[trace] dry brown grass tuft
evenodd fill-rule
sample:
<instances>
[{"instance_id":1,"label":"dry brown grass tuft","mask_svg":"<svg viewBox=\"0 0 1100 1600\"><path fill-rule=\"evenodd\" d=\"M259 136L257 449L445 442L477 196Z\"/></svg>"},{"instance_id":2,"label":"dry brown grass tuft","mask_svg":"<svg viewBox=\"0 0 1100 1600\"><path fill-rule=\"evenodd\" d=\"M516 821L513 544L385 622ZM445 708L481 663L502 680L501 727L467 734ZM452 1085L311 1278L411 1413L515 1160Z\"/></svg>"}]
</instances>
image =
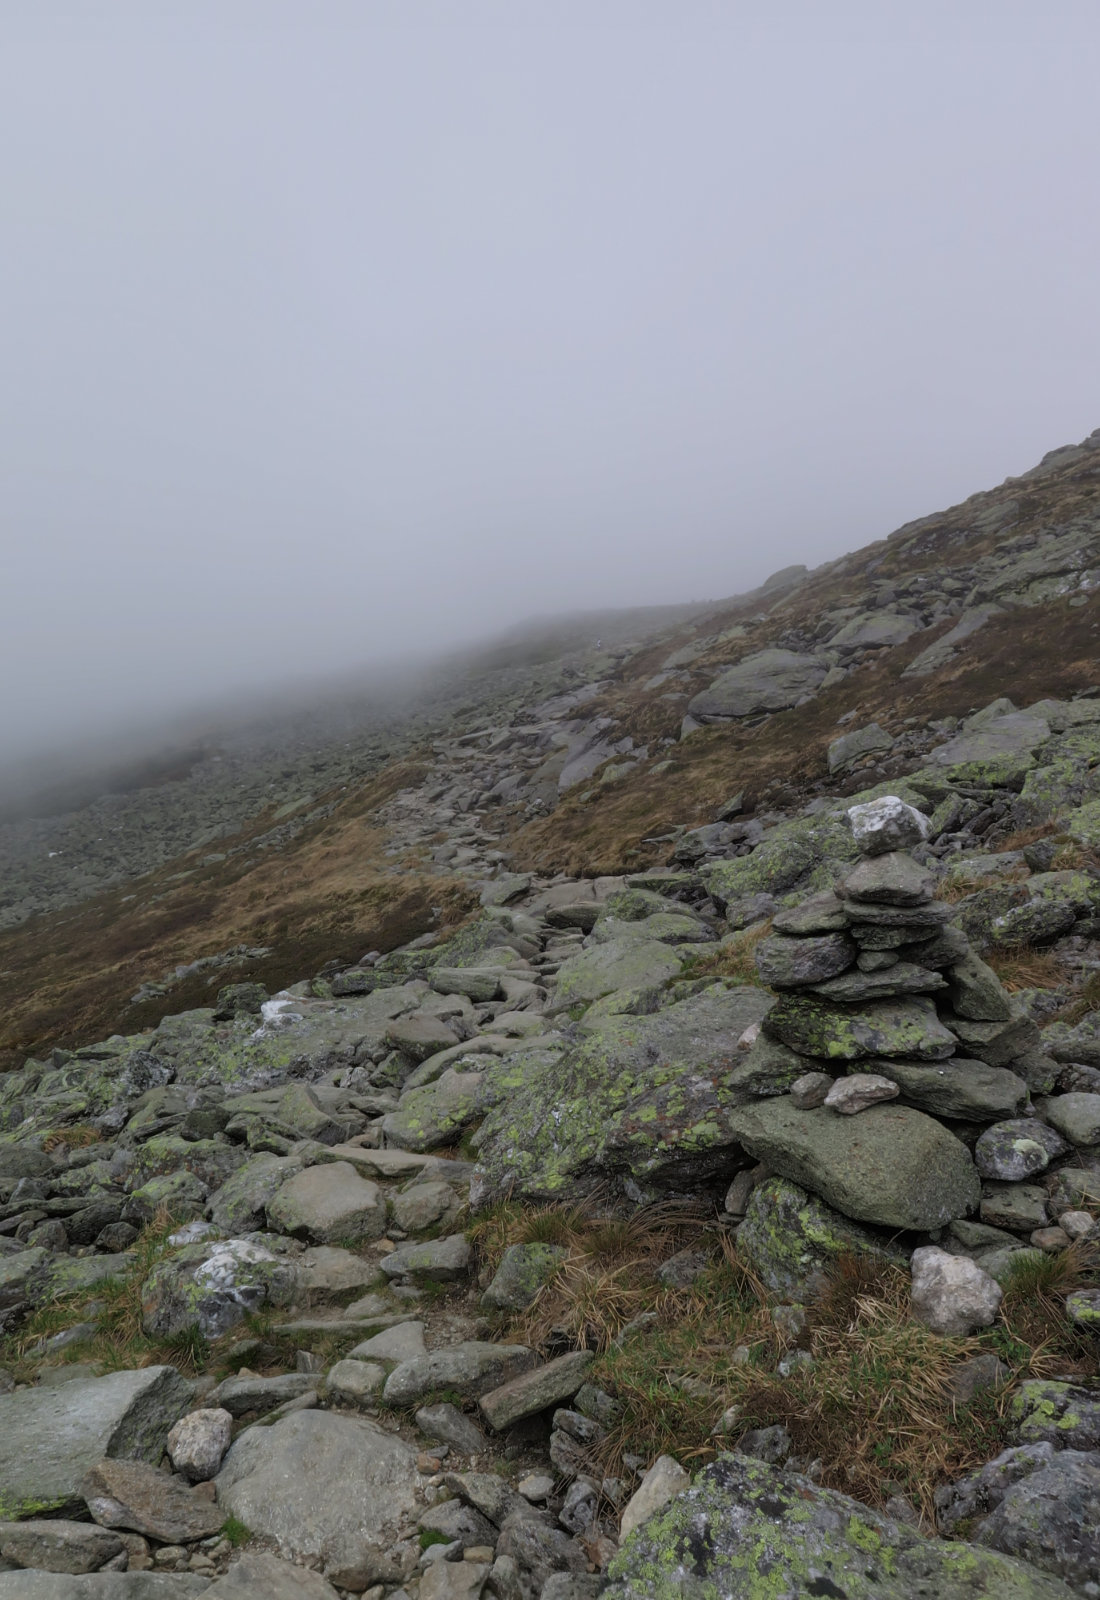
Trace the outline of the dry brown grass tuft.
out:
<instances>
[{"instance_id":1,"label":"dry brown grass tuft","mask_svg":"<svg viewBox=\"0 0 1100 1600\"><path fill-rule=\"evenodd\" d=\"M102 1138L101 1131L90 1124L75 1124L69 1127L53 1130L46 1135L42 1142L42 1148L48 1153L63 1147L71 1150L85 1148L100 1142Z\"/></svg>"},{"instance_id":2,"label":"dry brown grass tuft","mask_svg":"<svg viewBox=\"0 0 1100 1600\"><path fill-rule=\"evenodd\" d=\"M1005 837L1000 845L1000 849L1006 852L1024 850L1027 846L1037 843L1043 839L1057 835L1059 831L1057 824L1050 822L1017 831Z\"/></svg>"},{"instance_id":3,"label":"dry brown grass tuft","mask_svg":"<svg viewBox=\"0 0 1100 1600\"><path fill-rule=\"evenodd\" d=\"M683 970L683 977L721 977L743 985L761 985L761 980L757 971L755 958L756 948L771 931L771 920L751 927L725 944L722 949L707 956L693 960L689 958Z\"/></svg>"},{"instance_id":4,"label":"dry brown grass tuft","mask_svg":"<svg viewBox=\"0 0 1100 1600\"><path fill-rule=\"evenodd\" d=\"M1067 974L1055 955L1026 946L1021 946L999 951L991 951L985 959L1009 993L1025 989L1057 989L1066 982Z\"/></svg>"}]
</instances>

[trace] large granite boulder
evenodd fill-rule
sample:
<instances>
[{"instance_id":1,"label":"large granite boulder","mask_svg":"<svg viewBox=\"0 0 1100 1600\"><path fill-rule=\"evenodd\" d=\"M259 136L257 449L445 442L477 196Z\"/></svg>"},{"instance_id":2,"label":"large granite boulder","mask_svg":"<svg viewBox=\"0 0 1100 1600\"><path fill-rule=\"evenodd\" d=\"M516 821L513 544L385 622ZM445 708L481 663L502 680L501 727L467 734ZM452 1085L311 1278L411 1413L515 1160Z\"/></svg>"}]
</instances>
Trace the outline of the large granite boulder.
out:
<instances>
[{"instance_id":1,"label":"large granite boulder","mask_svg":"<svg viewBox=\"0 0 1100 1600\"><path fill-rule=\"evenodd\" d=\"M774 1171L820 1196L848 1218L895 1228L922 1230L936 1228L978 1209L982 1186L967 1147L936 1120L917 1110L894 1103L874 1105L852 1117L839 1116L824 1107L802 1111L788 1096L766 1099L730 1112L727 1123L732 1134L755 1158L766 1162Z\"/></svg>"},{"instance_id":2,"label":"large granite boulder","mask_svg":"<svg viewBox=\"0 0 1100 1600\"><path fill-rule=\"evenodd\" d=\"M815 694L829 670L829 661L823 656L802 654L782 649L767 649L749 656L724 672L706 689L693 697L688 706L689 714L700 721L744 717L781 710L794 705L805 696Z\"/></svg>"},{"instance_id":3,"label":"large granite boulder","mask_svg":"<svg viewBox=\"0 0 1100 1600\"><path fill-rule=\"evenodd\" d=\"M726 1168L737 1141L728 1125L728 1113L740 1098L731 1073L745 1061L738 1044L747 1027L762 1020L772 999L754 986L725 990L717 986L647 1017L611 1016L562 1055L551 1056L487 1117L476 1137L479 1159L473 1190L479 1202L510 1189L516 1197L555 1198L586 1192L600 1183L617 1182L636 1196L642 1188L688 1185L693 1189Z\"/></svg>"},{"instance_id":4,"label":"large granite boulder","mask_svg":"<svg viewBox=\"0 0 1100 1600\"><path fill-rule=\"evenodd\" d=\"M914 1600L918 1595L943 1600L1069 1600L1073 1592L1065 1583L1008 1557L970 1545L923 1538L912 1526L896 1523L853 1500L801 1476L741 1455L726 1455L704 1469L694 1483L630 1535L611 1565L604 1600L744 1600L818 1595L844 1600Z\"/></svg>"},{"instance_id":5,"label":"large granite boulder","mask_svg":"<svg viewBox=\"0 0 1100 1600\"><path fill-rule=\"evenodd\" d=\"M170 1428L189 1406L194 1387L170 1366L153 1366L135 1371L121 1371L98 1378L72 1381L59 1387L34 1387L0 1396L0 1520L16 1520L30 1516L84 1514L85 1508L80 1486L85 1474L104 1456L159 1463Z\"/></svg>"},{"instance_id":6,"label":"large granite boulder","mask_svg":"<svg viewBox=\"0 0 1100 1600\"><path fill-rule=\"evenodd\" d=\"M285 1558L321 1565L327 1578L340 1587L359 1591L377 1582L394 1583L401 1575L390 1552L402 1529L418 1517L416 1454L409 1446L366 1419L306 1409L283 1418L270 1426L247 1429L233 1445L216 1480L218 1505L260 1536L270 1539Z\"/></svg>"},{"instance_id":7,"label":"large granite boulder","mask_svg":"<svg viewBox=\"0 0 1100 1600\"><path fill-rule=\"evenodd\" d=\"M207 1338L217 1339L250 1314L266 1305L287 1306L294 1300L299 1282L294 1263L268 1249L254 1239L234 1239L222 1241L200 1241L157 1263L142 1286L143 1328L150 1337L167 1338L196 1326Z\"/></svg>"}]
</instances>

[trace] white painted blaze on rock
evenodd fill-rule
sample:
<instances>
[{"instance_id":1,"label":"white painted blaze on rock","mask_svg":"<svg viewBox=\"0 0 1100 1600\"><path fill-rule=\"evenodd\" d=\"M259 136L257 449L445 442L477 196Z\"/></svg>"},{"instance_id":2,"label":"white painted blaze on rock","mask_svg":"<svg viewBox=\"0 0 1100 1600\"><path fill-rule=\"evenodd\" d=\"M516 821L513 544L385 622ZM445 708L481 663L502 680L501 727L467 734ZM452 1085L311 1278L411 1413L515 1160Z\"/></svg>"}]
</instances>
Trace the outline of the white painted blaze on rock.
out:
<instances>
[{"instance_id":1,"label":"white painted blaze on rock","mask_svg":"<svg viewBox=\"0 0 1100 1600\"><path fill-rule=\"evenodd\" d=\"M936 1332L945 1335L967 1335L976 1329L991 1325L995 1319L1002 1299L1001 1286L969 1257L952 1255L932 1245L915 1250L911 1259L912 1285L911 1298L914 1318Z\"/></svg>"}]
</instances>

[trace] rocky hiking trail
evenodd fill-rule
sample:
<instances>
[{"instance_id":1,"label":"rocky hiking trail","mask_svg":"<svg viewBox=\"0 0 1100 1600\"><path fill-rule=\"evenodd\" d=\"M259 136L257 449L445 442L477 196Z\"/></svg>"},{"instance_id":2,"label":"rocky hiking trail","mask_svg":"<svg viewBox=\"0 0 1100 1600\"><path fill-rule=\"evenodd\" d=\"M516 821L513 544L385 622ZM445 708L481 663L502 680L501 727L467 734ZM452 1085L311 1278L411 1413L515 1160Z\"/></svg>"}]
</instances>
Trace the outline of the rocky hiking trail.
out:
<instances>
[{"instance_id":1,"label":"rocky hiking trail","mask_svg":"<svg viewBox=\"0 0 1100 1600\"><path fill-rule=\"evenodd\" d=\"M1021 648L1063 616L1062 647L1089 629L1096 540L1088 501L1095 437L1023 479L815 574L789 570L731 612L525 675L434 730L368 809L373 883L422 886L417 934L331 951L284 987L265 982L259 924L132 1004L135 1023L96 1041L42 1049L0 1078L0 1600L371 1596L371 1600L615 1600L1059 1596L1100 1594L1100 713L1091 644L1070 665ZM272 893L300 847L348 863L338 798L307 829L265 847L256 883ZM1011 621L1020 660L975 704L990 646Z\"/></svg>"}]
</instances>

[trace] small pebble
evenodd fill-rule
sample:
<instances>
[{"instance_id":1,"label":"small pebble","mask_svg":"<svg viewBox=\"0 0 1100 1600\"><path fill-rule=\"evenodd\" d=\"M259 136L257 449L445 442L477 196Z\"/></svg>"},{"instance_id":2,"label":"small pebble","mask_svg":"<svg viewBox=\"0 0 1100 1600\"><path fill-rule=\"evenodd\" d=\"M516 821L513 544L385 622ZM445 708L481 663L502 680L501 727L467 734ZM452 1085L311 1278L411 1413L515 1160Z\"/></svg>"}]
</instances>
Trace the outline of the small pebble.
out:
<instances>
[{"instance_id":1,"label":"small pebble","mask_svg":"<svg viewBox=\"0 0 1100 1600\"><path fill-rule=\"evenodd\" d=\"M1055 1253L1067 1247L1071 1242L1069 1234L1059 1225L1035 1230L1030 1236L1030 1243L1037 1248L1049 1253Z\"/></svg>"},{"instance_id":2,"label":"small pebble","mask_svg":"<svg viewBox=\"0 0 1100 1600\"><path fill-rule=\"evenodd\" d=\"M521 1479L517 1486L518 1491L528 1502L533 1504L545 1502L553 1492L554 1484L554 1479L546 1474L531 1474Z\"/></svg>"},{"instance_id":3,"label":"small pebble","mask_svg":"<svg viewBox=\"0 0 1100 1600\"><path fill-rule=\"evenodd\" d=\"M1096 1220L1086 1211L1067 1211L1060 1216L1060 1227L1068 1235L1071 1240L1075 1240L1088 1237L1096 1228Z\"/></svg>"}]
</instances>

